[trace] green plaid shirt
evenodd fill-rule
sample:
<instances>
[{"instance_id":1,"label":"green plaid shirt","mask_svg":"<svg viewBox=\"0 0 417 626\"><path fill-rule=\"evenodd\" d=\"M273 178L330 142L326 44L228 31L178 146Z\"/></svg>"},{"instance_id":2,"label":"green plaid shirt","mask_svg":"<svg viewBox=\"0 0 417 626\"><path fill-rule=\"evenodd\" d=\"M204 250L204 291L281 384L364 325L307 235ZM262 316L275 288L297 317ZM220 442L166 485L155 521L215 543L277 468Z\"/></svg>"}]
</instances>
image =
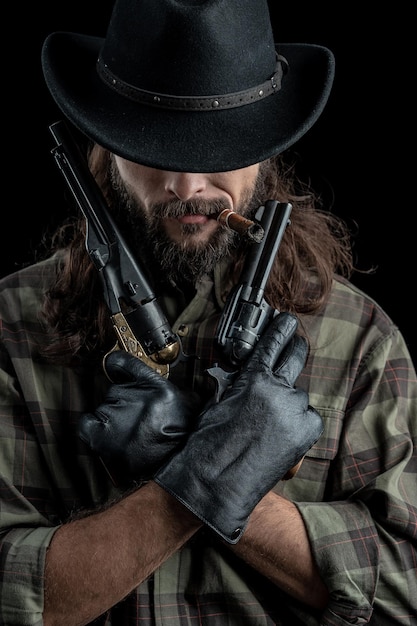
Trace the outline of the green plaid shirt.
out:
<instances>
[{"instance_id":1,"label":"green plaid shirt","mask_svg":"<svg viewBox=\"0 0 417 626\"><path fill-rule=\"evenodd\" d=\"M121 603L94 623L105 626L200 626L341 625L370 623L379 626L417 624L417 461L415 447L417 428L417 384L415 371L401 333L375 302L346 281L336 278L328 305L320 315L302 318L312 344L308 363L297 383L308 391L311 404L320 412L325 423L324 433L308 454L295 478L277 485L276 491L295 501L304 520L317 564L330 592L330 604L321 615L290 598L242 562L204 529ZM37 318L41 296L56 269L53 258L16 273L0 281L0 625L42 625L44 567L46 550L56 529L78 510L95 506L117 495L101 466L77 438L76 427L80 414L97 407L107 383L101 370L73 369L42 364L35 358L36 346L46 334ZM171 369L172 380L203 394L212 393L205 369L220 359L212 340L221 305L220 277L216 275L214 283L204 281L192 302L185 309L167 294L163 301L176 330L183 337L185 353L199 356Z\"/></svg>"}]
</instances>

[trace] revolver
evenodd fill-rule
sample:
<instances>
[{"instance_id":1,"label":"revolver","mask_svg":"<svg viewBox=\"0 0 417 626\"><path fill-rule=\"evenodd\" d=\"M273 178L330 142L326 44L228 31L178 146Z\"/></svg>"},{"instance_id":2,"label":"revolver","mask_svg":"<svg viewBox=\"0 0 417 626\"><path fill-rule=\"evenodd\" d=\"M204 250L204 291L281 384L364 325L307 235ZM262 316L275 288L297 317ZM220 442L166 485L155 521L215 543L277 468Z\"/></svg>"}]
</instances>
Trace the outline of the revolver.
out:
<instances>
[{"instance_id":1,"label":"revolver","mask_svg":"<svg viewBox=\"0 0 417 626\"><path fill-rule=\"evenodd\" d=\"M270 306L264 298L264 291L273 263L287 226L290 222L290 215L292 208L291 203L280 203L274 200L268 200L264 206L259 207L254 219L263 227L264 234L262 240L258 243L254 242L250 244L239 282L229 294L217 327L216 340L231 367L236 367L234 371L227 371L215 364L206 371L216 382L216 388L215 401L219 401L225 390L231 383L237 372L238 367L245 361L253 349L266 326L279 313L276 309Z\"/></svg>"},{"instance_id":2,"label":"revolver","mask_svg":"<svg viewBox=\"0 0 417 626\"><path fill-rule=\"evenodd\" d=\"M111 319L117 338L115 348L120 347L138 357L163 376L168 377L170 368L183 356L181 340L173 331L165 315L144 271L132 254L109 212L103 195L88 167L87 163L69 129L63 121L58 121L48 127L56 143L51 152L63 176L86 220L86 248L101 280L105 300L111 315Z\"/></svg>"}]
</instances>

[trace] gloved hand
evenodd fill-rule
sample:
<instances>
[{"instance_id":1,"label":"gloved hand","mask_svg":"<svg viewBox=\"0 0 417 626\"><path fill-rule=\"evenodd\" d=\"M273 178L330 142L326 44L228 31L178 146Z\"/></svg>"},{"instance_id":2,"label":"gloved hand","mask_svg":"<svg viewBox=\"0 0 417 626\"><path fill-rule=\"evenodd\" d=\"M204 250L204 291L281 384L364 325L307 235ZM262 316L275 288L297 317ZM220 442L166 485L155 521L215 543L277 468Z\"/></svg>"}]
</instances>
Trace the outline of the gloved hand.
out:
<instances>
[{"instance_id":1,"label":"gloved hand","mask_svg":"<svg viewBox=\"0 0 417 626\"><path fill-rule=\"evenodd\" d=\"M78 428L79 437L95 452L99 455L116 483L149 478L170 456L176 448L182 444L190 429L189 423L192 413L192 407L186 395L173 384L137 358L123 350L116 350L107 356L105 366L110 379L118 382L109 386L103 403L92 413L85 414L81 417Z\"/></svg>"},{"instance_id":2,"label":"gloved hand","mask_svg":"<svg viewBox=\"0 0 417 626\"><path fill-rule=\"evenodd\" d=\"M295 333L297 326L296 317L282 312L272 320L230 388L224 394L219 403L210 405L199 416L195 429L190 435L185 446L170 459L154 476L154 480L229 543L236 543L242 535L251 512L264 495L300 460L319 437L323 429L321 417L308 403L308 396L303 390L293 387L304 365L307 354L307 342Z\"/></svg>"}]
</instances>

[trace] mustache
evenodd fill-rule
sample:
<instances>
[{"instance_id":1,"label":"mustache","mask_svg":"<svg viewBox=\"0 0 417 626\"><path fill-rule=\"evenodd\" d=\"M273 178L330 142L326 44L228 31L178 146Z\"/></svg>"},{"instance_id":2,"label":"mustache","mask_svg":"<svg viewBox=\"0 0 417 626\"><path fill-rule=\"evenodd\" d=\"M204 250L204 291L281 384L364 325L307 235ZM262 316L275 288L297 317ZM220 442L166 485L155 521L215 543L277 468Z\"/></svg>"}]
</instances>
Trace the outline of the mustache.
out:
<instances>
[{"instance_id":1,"label":"mustache","mask_svg":"<svg viewBox=\"0 0 417 626\"><path fill-rule=\"evenodd\" d=\"M217 217L218 213L223 210L232 208L226 199L219 199L207 200L203 199L199 200L194 199L189 201L182 201L177 199L168 202L155 204L151 206L151 213L152 217L157 219L170 218L178 218L187 215L201 215Z\"/></svg>"}]
</instances>

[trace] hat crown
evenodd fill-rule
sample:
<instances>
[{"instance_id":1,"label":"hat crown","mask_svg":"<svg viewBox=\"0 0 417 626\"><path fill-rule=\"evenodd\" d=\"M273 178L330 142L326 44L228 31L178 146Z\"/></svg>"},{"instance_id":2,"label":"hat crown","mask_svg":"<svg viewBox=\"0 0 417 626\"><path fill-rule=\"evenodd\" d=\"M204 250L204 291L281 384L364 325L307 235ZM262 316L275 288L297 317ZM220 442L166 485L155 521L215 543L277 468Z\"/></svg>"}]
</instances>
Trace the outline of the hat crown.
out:
<instances>
[{"instance_id":1,"label":"hat crown","mask_svg":"<svg viewBox=\"0 0 417 626\"><path fill-rule=\"evenodd\" d=\"M274 72L276 56L267 0L117 0L111 18L101 53L101 60L118 79L139 89L178 96L200 96L232 93L251 88L269 79Z\"/></svg>"}]
</instances>

